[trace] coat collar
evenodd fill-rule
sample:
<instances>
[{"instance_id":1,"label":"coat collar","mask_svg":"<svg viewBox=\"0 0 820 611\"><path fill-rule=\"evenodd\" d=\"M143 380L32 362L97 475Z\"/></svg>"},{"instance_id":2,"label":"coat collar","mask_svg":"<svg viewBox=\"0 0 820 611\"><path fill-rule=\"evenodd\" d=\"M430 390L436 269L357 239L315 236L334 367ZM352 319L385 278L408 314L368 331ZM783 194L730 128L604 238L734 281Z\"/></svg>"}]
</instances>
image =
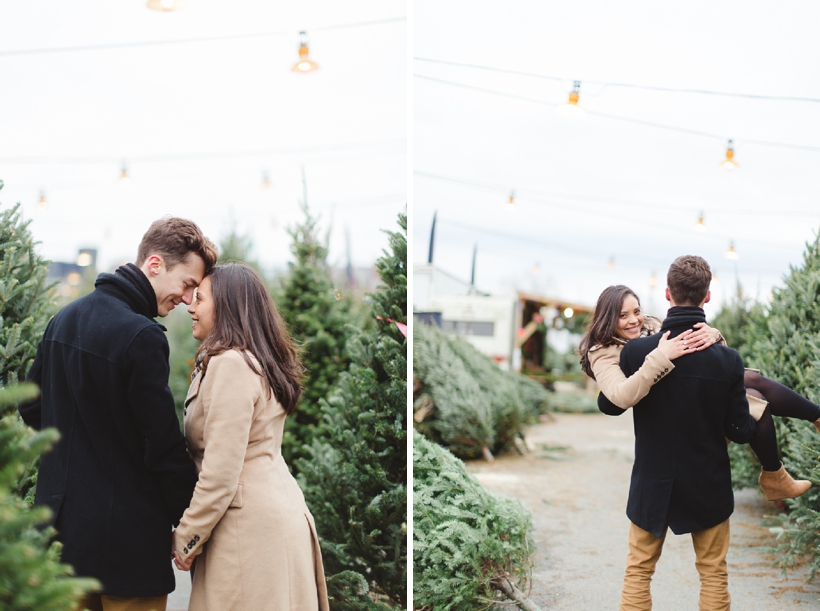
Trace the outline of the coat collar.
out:
<instances>
[{"instance_id":1,"label":"coat collar","mask_svg":"<svg viewBox=\"0 0 820 611\"><path fill-rule=\"evenodd\" d=\"M118 268L113 274L100 273L95 283L95 287L118 298L126 303L136 312L152 319L158 316L158 309L155 292L147 277L134 263L129 263Z\"/></svg>"},{"instance_id":2,"label":"coat collar","mask_svg":"<svg viewBox=\"0 0 820 611\"><path fill-rule=\"evenodd\" d=\"M661 332L674 328L681 327L690 327L699 322L706 322L705 312L702 308L694 306L676 306L669 309L661 328Z\"/></svg>"}]
</instances>

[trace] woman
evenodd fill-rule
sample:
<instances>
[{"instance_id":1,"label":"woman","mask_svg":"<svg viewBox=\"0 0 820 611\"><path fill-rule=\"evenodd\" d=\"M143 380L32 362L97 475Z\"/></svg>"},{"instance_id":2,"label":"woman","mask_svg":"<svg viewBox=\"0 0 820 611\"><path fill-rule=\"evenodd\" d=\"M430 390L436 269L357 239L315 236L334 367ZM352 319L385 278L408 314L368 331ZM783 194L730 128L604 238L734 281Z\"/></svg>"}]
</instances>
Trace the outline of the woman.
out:
<instances>
[{"instance_id":1,"label":"woman","mask_svg":"<svg viewBox=\"0 0 820 611\"><path fill-rule=\"evenodd\" d=\"M625 343L631 339L656 333L661 329L660 320L643 316L637 295L626 286L609 286L600 296L579 347L582 367L587 374L598 382L600 389L611 402L623 409L633 406L648 393L652 385L674 368L673 360L689 352L707 348L718 341L725 342L718 331L698 322L696 331L688 331L670 340L668 331L662 336L656 349L650 352L641 368L627 379L620 368L620 353ZM751 412L757 423L757 436L750 444L762 466L759 482L768 500L798 497L812 486L808 480L793 480L780 461L772 415L792 417L811 421L820 432L820 407L786 387L751 370L746 370L744 379Z\"/></svg>"},{"instance_id":2,"label":"woman","mask_svg":"<svg viewBox=\"0 0 820 611\"><path fill-rule=\"evenodd\" d=\"M285 418L294 410L300 395L301 368L293 342L258 273L244 264L230 263L215 268L201 283L189 310L193 320L193 336L202 342L196 357L196 367L185 403L185 433L189 451L200 473L190 505L173 535L173 557L178 568L188 571L196 558L189 609L193 611L327 610L328 606L321 554L312 515L280 452Z\"/></svg>"}]
</instances>

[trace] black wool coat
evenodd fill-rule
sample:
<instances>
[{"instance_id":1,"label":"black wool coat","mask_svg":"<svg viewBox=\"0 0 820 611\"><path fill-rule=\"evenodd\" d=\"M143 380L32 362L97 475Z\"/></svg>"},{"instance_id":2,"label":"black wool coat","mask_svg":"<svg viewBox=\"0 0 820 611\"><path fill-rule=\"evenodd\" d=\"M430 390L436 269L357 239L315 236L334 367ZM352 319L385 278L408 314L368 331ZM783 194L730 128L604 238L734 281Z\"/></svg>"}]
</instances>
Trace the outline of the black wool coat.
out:
<instances>
[{"instance_id":1,"label":"black wool coat","mask_svg":"<svg viewBox=\"0 0 820 611\"><path fill-rule=\"evenodd\" d=\"M634 406L635 454L626 514L634 524L659 537L665 532L667 525L676 534L690 533L710 528L726 520L733 513L734 501L726 439L745 444L756 436L756 424L750 413L745 393L743 361L736 351L721 345L714 345L707 349L677 358L673 370L663 374L644 399ZM629 341L622 351L620 364L625 375L630 377L643 363L645 358L658 344L663 333L671 330L670 337L675 337L698 322L706 322L702 308L679 306L670 309L659 333ZM611 416L625 413L600 393L598 403L601 411Z\"/></svg>"},{"instance_id":2,"label":"black wool coat","mask_svg":"<svg viewBox=\"0 0 820 611\"><path fill-rule=\"evenodd\" d=\"M96 291L69 304L49 322L27 379L40 385L40 399L19 408L24 421L37 430L55 426L62 436L53 449L41 457L35 503L51 507L58 540L63 543L62 560L74 566L77 575L94 577L103 583L103 594L122 596L163 596L176 586L171 563L172 526L176 525L190 501L197 479L195 466L187 453L169 386L169 347L164 328L150 317L156 315L156 298L150 283L141 271L130 263L113 274L101 274L95 283Z\"/></svg>"}]
</instances>

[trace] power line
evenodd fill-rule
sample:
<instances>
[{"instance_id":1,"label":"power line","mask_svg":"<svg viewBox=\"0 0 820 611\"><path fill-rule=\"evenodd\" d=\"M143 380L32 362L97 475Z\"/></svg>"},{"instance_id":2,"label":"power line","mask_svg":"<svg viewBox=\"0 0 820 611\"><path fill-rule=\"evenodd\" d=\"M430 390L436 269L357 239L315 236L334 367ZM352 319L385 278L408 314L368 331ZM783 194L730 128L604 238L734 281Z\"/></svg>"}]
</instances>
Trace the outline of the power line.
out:
<instances>
[{"instance_id":1,"label":"power line","mask_svg":"<svg viewBox=\"0 0 820 611\"><path fill-rule=\"evenodd\" d=\"M630 206L649 209L653 211L664 210L687 212L702 210L708 210L710 215L715 214L740 214L770 216L778 217L783 216L793 216L818 218L817 210L808 211L802 210L784 210L736 208L726 208L718 210L712 210L706 205L674 205L649 202L645 202L600 196L594 196L572 193L542 191L524 188L515 188L516 200L522 199L526 201L529 195L536 198L541 197L554 197L604 203L611 203L624 206ZM513 189L508 185L504 185L454 177L420 171L414 171L414 175L442 181L465 185L482 190L507 194Z\"/></svg>"},{"instance_id":2,"label":"power line","mask_svg":"<svg viewBox=\"0 0 820 611\"><path fill-rule=\"evenodd\" d=\"M167 40L115 43L52 48L28 49L0 51L0 57L7 56L16 56L71 52L129 48L166 45L197 43L252 38L276 37L291 34L289 31L273 31L269 32L214 36ZM310 31L326 31L378 25L397 22L406 21L406 17L396 17L377 20L316 27Z\"/></svg>"},{"instance_id":3,"label":"power line","mask_svg":"<svg viewBox=\"0 0 820 611\"><path fill-rule=\"evenodd\" d=\"M666 92L675 93L685 93L751 99L820 103L820 99L791 96L782 96L755 94L746 94L700 89L677 88L603 81L583 80L585 84ZM542 79L547 80L567 82L577 80L564 77L559 77L474 64L441 60L429 58L414 57L414 60L445 65L470 68Z\"/></svg>"},{"instance_id":4,"label":"power line","mask_svg":"<svg viewBox=\"0 0 820 611\"><path fill-rule=\"evenodd\" d=\"M230 158L270 156L290 154L345 151L403 145L406 145L406 138L399 139L342 143L327 145L319 145L245 151L220 151L197 153L134 155L102 156L62 156L0 157L0 163L15 164L99 164L120 163L125 159L129 164L136 163L183 161Z\"/></svg>"},{"instance_id":5,"label":"power line","mask_svg":"<svg viewBox=\"0 0 820 611\"><path fill-rule=\"evenodd\" d=\"M586 110L587 114L620 121L682 133L726 141L728 136L668 125L626 117ZM555 108L561 104L544 101L539 99L516 95L448 80L418 74L414 74L415 78L421 79L498 96L510 98ZM750 140L734 137L734 143L740 141L746 144L752 144L816 152L820 152L820 147L816 146L791 144L757 140Z\"/></svg>"}]
</instances>

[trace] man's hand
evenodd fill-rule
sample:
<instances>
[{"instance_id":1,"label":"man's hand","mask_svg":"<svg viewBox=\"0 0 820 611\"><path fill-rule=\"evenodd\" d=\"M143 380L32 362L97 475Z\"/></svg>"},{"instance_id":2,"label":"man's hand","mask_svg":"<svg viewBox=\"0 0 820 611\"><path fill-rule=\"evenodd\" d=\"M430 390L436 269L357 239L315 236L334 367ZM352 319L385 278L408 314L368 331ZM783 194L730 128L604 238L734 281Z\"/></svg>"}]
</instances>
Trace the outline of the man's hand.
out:
<instances>
[{"instance_id":1,"label":"man's hand","mask_svg":"<svg viewBox=\"0 0 820 611\"><path fill-rule=\"evenodd\" d=\"M180 557L176 551L172 551L172 555L176 568L183 571L190 571L190 570L195 559L194 555L185 559L180 558Z\"/></svg>"}]
</instances>

